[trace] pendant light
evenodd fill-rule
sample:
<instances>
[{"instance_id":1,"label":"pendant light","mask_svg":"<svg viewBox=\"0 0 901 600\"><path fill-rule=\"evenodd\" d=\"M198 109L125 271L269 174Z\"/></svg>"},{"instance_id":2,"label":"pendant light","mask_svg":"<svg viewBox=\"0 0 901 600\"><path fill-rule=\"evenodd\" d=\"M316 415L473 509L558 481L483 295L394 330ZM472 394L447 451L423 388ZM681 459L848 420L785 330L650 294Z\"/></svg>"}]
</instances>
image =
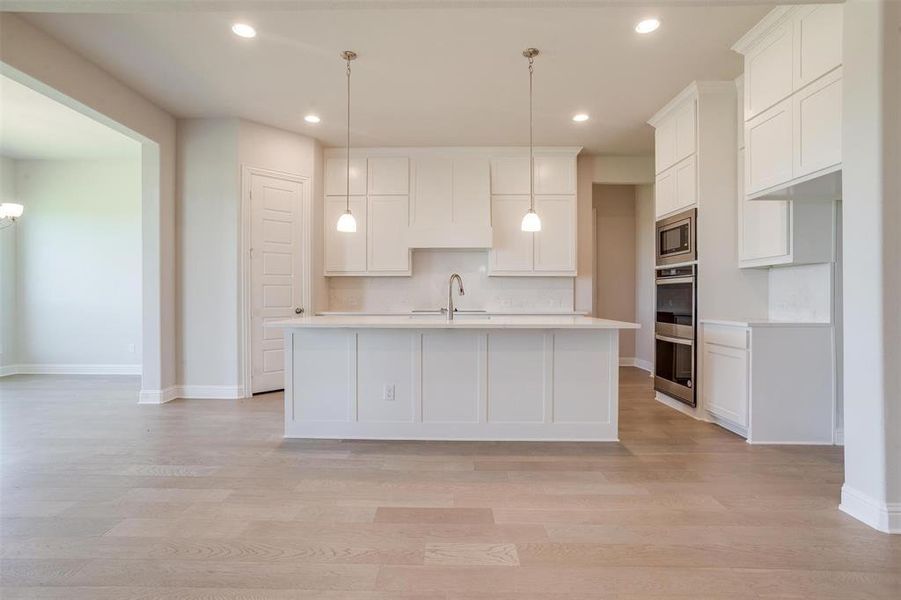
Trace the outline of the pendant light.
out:
<instances>
[{"instance_id":1,"label":"pendant light","mask_svg":"<svg viewBox=\"0 0 901 600\"><path fill-rule=\"evenodd\" d=\"M350 91L351 69L351 61L357 58L357 54L349 49L341 53L341 57L345 60L346 64L347 90L347 121L346 154L346 210L338 219L336 227L338 232L351 233L355 233L357 230L356 220L351 212L349 203L350 197L350 171L351 167L350 160Z\"/></svg>"},{"instance_id":2,"label":"pendant light","mask_svg":"<svg viewBox=\"0 0 901 600\"><path fill-rule=\"evenodd\" d=\"M525 232L537 232L541 231L541 221L534 209L535 205L534 192L534 160L532 103L533 87L533 66L534 58L539 54L539 50L535 48L527 48L522 53L528 60L529 84L529 162L530 200L530 209L524 216L521 223L521 230Z\"/></svg>"}]
</instances>

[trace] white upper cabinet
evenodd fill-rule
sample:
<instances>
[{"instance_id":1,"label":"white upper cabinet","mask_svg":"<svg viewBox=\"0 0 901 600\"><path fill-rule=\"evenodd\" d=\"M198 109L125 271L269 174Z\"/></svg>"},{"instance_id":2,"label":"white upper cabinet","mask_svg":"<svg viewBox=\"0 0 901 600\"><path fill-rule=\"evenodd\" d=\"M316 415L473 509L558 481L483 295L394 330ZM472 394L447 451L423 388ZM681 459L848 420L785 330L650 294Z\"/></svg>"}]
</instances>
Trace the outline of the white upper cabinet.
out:
<instances>
[{"instance_id":1,"label":"white upper cabinet","mask_svg":"<svg viewBox=\"0 0 901 600\"><path fill-rule=\"evenodd\" d=\"M333 157L326 159L325 192L326 196L343 196L347 194L347 162L345 158ZM350 183L351 195L365 195L367 191L367 162L365 158L352 158L350 162Z\"/></svg>"},{"instance_id":2,"label":"white upper cabinet","mask_svg":"<svg viewBox=\"0 0 901 600\"><path fill-rule=\"evenodd\" d=\"M793 90L793 69L792 65L793 39L793 27L791 22L784 22L771 30L751 48L745 56L745 119L751 118L789 96Z\"/></svg>"},{"instance_id":3,"label":"white upper cabinet","mask_svg":"<svg viewBox=\"0 0 901 600\"><path fill-rule=\"evenodd\" d=\"M409 193L409 157L369 157L368 162L368 194L373 195L401 195Z\"/></svg>"},{"instance_id":4,"label":"white upper cabinet","mask_svg":"<svg viewBox=\"0 0 901 600\"><path fill-rule=\"evenodd\" d=\"M801 177L841 164L842 106L842 71L840 67L793 95L793 117L794 121L793 142L793 177Z\"/></svg>"},{"instance_id":5,"label":"white upper cabinet","mask_svg":"<svg viewBox=\"0 0 901 600\"><path fill-rule=\"evenodd\" d=\"M325 266L325 274L364 274L367 269L367 199L362 196L355 196L350 198L350 208L357 224L357 231L353 233L337 232L336 227L338 219L346 211L346 197L326 197L324 210Z\"/></svg>"},{"instance_id":6,"label":"white upper cabinet","mask_svg":"<svg viewBox=\"0 0 901 600\"><path fill-rule=\"evenodd\" d=\"M658 121L652 123L655 127L655 152L656 172L660 173L686 158L694 154L696 150L696 131L697 127L696 112L697 103L693 96L677 101L677 105L667 110L667 114Z\"/></svg>"},{"instance_id":7,"label":"white upper cabinet","mask_svg":"<svg viewBox=\"0 0 901 600\"><path fill-rule=\"evenodd\" d=\"M841 57L843 6L830 4L779 7L772 11L732 47L745 56L745 96L746 194L753 199L810 199L833 200L840 196L842 81Z\"/></svg>"},{"instance_id":8,"label":"white upper cabinet","mask_svg":"<svg viewBox=\"0 0 901 600\"><path fill-rule=\"evenodd\" d=\"M697 170L698 90L697 84L692 84L652 118L649 122L655 129L655 159L657 175L655 181L655 213L658 218L695 205L698 201L697 186Z\"/></svg>"},{"instance_id":9,"label":"white upper cabinet","mask_svg":"<svg viewBox=\"0 0 901 600\"><path fill-rule=\"evenodd\" d=\"M576 194L576 161L572 155L536 155L534 159L535 163L535 195L558 194Z\"/></svg>"},{"instance_id":10,"label":"white upper cabinet","mask_svg":"<svg viewBox=\"0 0 901 600\"><path fill-rule=\"evenodd\" d=\"M491 195L530 194L529 177L529 156L520 157L499 157L491 159Z\"/></svg>"},{"instance_id":11,"label":"white upper cabinet","mask_svg":"<svg viewBox=\"0 0 901 600\"><path fill-rule=\"evenodd\" d=\"M576 264L575 256L576 246L574 242L576 234L576 204L574 196L543 196L536 198L536 211L542 220L542 230L534 235L534 270L541 272L567 273L575 272Z\"/></svg>"},{"instance_id":12,"label":"white upper cabinet","mask_svg":"<svg viewBox=\"0 0 901 600\"><path fill-rule=\"evenodd\" d=\"M493 196L491 202L492 220L494 232L494 242L489 254L489 266L492 274L532 272L534 266L533 253L533 233L521 231L521 221L523 216L529 208L529 195L513 195Z\"/></svg>"},{"instance_id":13,"label":"white upper cabinet","mask_svg":"<svg viewBox=\"0 0 901 600\"><path fill-rule=\"evenodd\" d=\"M745 170L745 188L747 194L753 194L792 179L793 168L792 121L792 99L788 98L747 121L745 128L745 141L747 152Z\"/></svg>"},{"instance_id":14,"label":"white upper cabinet","mask_svg":"<svg viewBox=\"0 0 901 600\"><path fill-rule=\"evenodd\" d=\"M371 273L396 274L398 275L411 274L410 252L406 239L408 216L408 197L400 195L372 195L368 199L367 270Z\"/></svg>"},{"instance_id":15,"label":"white upper cabinet","mask_svg":"<svg viewBox=\"0 0 901 600\"><path fill-rule=\"evenodd\" d=\"M696 148L696 129L697 125L696 116L696 109L697 103L695 99L688 99L680 108L676 110L673 119L675 123L675 157L674 164L690 156L694 155Z\"/></svg>"},{"instance_id":16,"label":"white upper cabinet","mask_svg":"<svg viewBox=\"0 0 901 600\"><path fill-rule=\"evenodd\" d=\"M841 65L842 61L843 11L842 4L823 5L799 7L794 29L794 90L800 89Z\"/></svg>"}]
</instances>

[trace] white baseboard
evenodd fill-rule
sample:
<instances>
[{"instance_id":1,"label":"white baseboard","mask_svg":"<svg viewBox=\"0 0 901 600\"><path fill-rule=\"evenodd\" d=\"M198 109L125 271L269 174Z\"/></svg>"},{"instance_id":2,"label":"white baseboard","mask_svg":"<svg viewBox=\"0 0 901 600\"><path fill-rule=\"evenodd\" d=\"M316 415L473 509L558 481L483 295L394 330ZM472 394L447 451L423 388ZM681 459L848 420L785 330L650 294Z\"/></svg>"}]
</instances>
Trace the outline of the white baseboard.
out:
<instances>
[{"instance_id":1,"label":"white baseboard","mask_svg":"<svg viewBox=\"0 0 901 600\"><path fill-rule=\"evenodd\" d=\"M188 399L239 399L245 397L243 386L239 385L235 386L209 385L182 385L177 387L177 397Z\"/></svg>"},{"instance_id":2,"label":"white baseboard","mask_svg":"<svg viewBox=\"0 0 901 600\"><path fill-rule=\"evenodd\" d=\"M844 441L843 428L836 428L834 434L834 445L840 446L844 446Z\"/></svg>"},{"instance_id":3,"label":"white baseboard","mask_svg":"<svg viewBox=\"0 0 901 600\"><path fill-rule=\"evenodd\" d=\"M883 503L845 484L842 488L840 510L875 529L886 533L901 534L901 503Z\"/></svg>"},{"instance_id":4,"label":"white baseboard","mask_svg":"<svg viewBox=\"0 0 901 600\"><path fill-rule=\"evenodd\" d=\"M172 386L161 390L146 390L142 389L139 394L138 404L163 404L171 401L177 398L178 386Z\"/></svg>"},{"instance_id":5,"label":"white baseboard","mask_svg":"<svg viewBox=\"0 0 901 600\"><path fill-rule=\"evenodd\" d=\"M141 375L142 369L142 364L19 364L0 367L0 376L4 376L20 374L51 375Z\"/></svg>"},{"instance_id":6,"label":"white baseboard","mask_svg":"<svg viewBox=\"0 0 901 600\"><path fill-rule=\"evenodd\" d=\"M619 364L622 367L635 367L650 372L653 370L653 366L651 362L635 357L620 357Z\"/></svg>"}]
</instances>

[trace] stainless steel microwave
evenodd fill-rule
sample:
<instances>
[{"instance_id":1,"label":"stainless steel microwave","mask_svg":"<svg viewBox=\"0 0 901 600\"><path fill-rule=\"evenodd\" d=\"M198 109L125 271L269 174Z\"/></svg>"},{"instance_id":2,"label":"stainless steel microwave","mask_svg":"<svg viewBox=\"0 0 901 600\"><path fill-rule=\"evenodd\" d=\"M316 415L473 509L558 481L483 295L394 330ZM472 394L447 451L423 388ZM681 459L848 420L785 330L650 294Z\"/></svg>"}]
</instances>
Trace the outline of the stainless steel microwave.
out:
<instances>
[{"instance_id":1,"label":"stainless steel microwave","mask_svg":"<svg viewBox=\"0 0 901 600\"><path fill-rule=\"evenodd\" d=\"M696 243L696 231L697 209L691 209L660 220L656 224L656 266L661 266L694 262L697 258Z\"/></svg>"}]
</instances>

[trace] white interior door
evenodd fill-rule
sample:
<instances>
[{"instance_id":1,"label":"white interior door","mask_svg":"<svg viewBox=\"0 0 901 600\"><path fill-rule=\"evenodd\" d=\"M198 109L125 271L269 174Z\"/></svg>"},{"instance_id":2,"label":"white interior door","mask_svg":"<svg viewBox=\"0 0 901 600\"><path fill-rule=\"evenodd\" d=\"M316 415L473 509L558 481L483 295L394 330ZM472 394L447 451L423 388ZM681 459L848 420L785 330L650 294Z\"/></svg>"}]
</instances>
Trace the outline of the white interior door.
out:
<instances>
[{"instance_id":1,"label":"white interior door","mask_svg":"<svg viewBox=\"0 0 901 600\"><path fill-rule=\"evenodd\" d=\"M251 348L251 388L253 393L284 389L284 359L283 338L281 330L264 328L264 322L293 317L303 309L301 243L303 183L254 173L251 177Z\"/></svg>"}]
</instances>

